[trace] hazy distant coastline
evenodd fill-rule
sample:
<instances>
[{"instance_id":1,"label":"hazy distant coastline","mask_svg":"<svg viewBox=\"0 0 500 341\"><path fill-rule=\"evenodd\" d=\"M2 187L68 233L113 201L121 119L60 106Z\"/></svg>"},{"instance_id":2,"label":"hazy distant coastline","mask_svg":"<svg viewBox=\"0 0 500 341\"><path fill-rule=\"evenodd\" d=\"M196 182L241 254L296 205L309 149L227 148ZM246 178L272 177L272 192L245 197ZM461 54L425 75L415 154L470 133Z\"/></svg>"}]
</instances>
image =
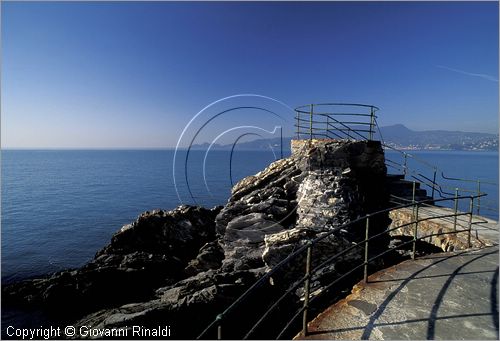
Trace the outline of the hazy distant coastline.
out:
<instances>
[{"instance_id":1,"label":"hazy distant coastline","mask_svg":"<svg viewBox=\"0 0 500 341\"><path fill-rule=\"evenodd\" d=\"M414 131L401 124L380 127L380 132L376 133L374 139L378 140L383 139L386 145L401 150L432 150L455 151L498 151L498 146L499 138L498 134L440 130ZM281 139L279 138L259 139L247 142L239 142L235 148L239 150L268 150L271 146L275 151L279 152ZM210 150L230 150L234 146L231 144L213 144ZM290 140L296 137L283 137L282 141L283 145L283 151L290 151ZM191 149L198 150L205 150L210 147L210 143L194 144Z\"/></svg>"}]
</instances>

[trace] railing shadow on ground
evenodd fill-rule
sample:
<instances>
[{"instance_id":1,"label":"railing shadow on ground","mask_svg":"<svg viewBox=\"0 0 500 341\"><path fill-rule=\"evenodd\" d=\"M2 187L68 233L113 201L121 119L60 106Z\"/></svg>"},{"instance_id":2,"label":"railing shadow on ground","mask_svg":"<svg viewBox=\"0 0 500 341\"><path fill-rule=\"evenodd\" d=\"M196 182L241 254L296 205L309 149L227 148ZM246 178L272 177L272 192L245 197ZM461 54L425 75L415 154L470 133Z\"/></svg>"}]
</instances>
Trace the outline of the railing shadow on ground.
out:
<instances>
[{"instance_id":1,"label":"railing shadow on ground","mask_svg":"<svg viewBox=\"0 0 500 341\"><path fill-rule=\"evenodd\" d=\"M498 276L498 266L495 271L489 270L485 271L459 272L466 266L486 256L498 253L497 250L478 255L467 253L467 251L463 251L439 257L432 256L433 262L423 267L409 276L402 279L394 279L370 280L370 283L401 282L399 286L393 290L391 292L371 315L369 321L358 326L343 328L339 328L319 330L310 332L309 335L314 335L337 334L356 331L363 331L361 338L364 340L369 339L374 328L381 327L386 327L416 323L427 323L427 332L426 339L433 339L434 337L436 322L440 320L447 320L459 318L465 318L487 316L491 316L494 321L495 326L498 336L498 311L496 298L491 300L491 311L486 313L455 314L451 315L437 315L444 296L452 281L459 275L467 275L481 273L490 273L495 272L490 287L491 294L496 296L496 283ZM399 321L384 322L378 321L390 303L412 281L423 279L435 278L438 277L448 277L440 290L434 303L429 317L425 318L412 319ZM417 276L441 263L456 257L462 257L469 256L474 257L463 264L450 274Z\"/></svg>"},{"instance_id":2,"label":"railing shadow on ground","mask_svg":"<svg viewBox=\"0 0 500 341\"><path fill-rule=\"evenodd\" d=\"M434 302L428 319L428 323L426 339L434 339L435 333L436 321L438 317L438 312L441 306L444 297L448 289L455 278L460 272L464 267L488 255L495 254L498 252L496 251L493 252L485 253L478 256L474 258L469 260L460 266L456 268L453 272L447 279L441 288ZM492 310L491 314L495 313ZM498 333L498 327L497 329L497 335ZM494 290L496 291L496 287Z\"/></svg>"},{"instance_id":3,"label":"railing shadow on ground","mask_svg":"<svg viewBox=\"0 0 500 341\"><path fill-rule=\"evenodd\" d=\"M386 327L399 325L403 325L412 323L416 323L429 322L428 318L423 318L419 319L412 319L400 321L390 322L378 322L373 324L373 327ZM329 334L349 332L363 330L366 326L359 326L357 327L331 329L324 330L322 331L312 332L308 335L316 335ZM475 317L488 316L494 315L492 313L473 313L469 314L464 314L450 315L440 316L436 317L436 320L442 320L459 319Z\"/></svg>"},{"instance_id":4,"label":"railing shadow on ground","mask_svg":"<svg viewBox=\"0 0 500 341\"><path fill-rule=\"evenodd\" d=\"M376 260L407 245L412 245L411 255L414 260L417 252L417 242L430 237L462 233L466 235L469 248L471 244L472 218L467 228L431 233L418 237L418 226L421 221L457 216L472 216L472 211L452 213L434 217L418 218L418 212L421 206L431 201L441 202L447 200L455 200L455 198L447 198L434 200L430 199L389 208L364 216L341 226L336 227L318 238L311 240L286 257L256 282L241 296L220 314L197 338L204 338L210 335L216 335L218 339L223 339L224 323L231 319L231 315L237 314L238 310L247 301L258 298L256 294L261 287L266 286L274 281L274 276L285 270L287 265L301 263L305 268L304 275L292 282L290 286L283 286L281 296L267 305L262 301L260 315L254 316L253 324L249 324L249 329L242 331L240 335L230 334L231 338L249 339L260 332L259 328L265 324L282 303L286 308L281 307L280 312L287 312L291 317L283 323L284 327L272 336L278 339L296 334L298 325L298 320L302 315L302 335L308 335L309 313L313 304L326 294L330 294L329 290L335 285L347 278L368 281L368 274L375 269L370 269L370 264L374 264ZM313 255L314 247L323 240L341 230L360 222L365 224L365 239L360 241L316 264L313 261ZM317 281L326 266L341 259L353 250L361 251L363 260L358 265L350 264L350 270L341 273L322 288L320 292L311 292L311 279ZM391 210L399 208L412 208L414 212L414 219L410 222L370 236L370 220L379 215L386 214ZM374 255L370 253L370 242L404 226L413 226L413 238L396 246ZM463 196L456 199L473 201L478 196ZM297 296L298 288L303 288L303 294ZM269 334L264 338L271 338ZM289 312L294 307L295 311Z\"/></svg>"}]
</instances>

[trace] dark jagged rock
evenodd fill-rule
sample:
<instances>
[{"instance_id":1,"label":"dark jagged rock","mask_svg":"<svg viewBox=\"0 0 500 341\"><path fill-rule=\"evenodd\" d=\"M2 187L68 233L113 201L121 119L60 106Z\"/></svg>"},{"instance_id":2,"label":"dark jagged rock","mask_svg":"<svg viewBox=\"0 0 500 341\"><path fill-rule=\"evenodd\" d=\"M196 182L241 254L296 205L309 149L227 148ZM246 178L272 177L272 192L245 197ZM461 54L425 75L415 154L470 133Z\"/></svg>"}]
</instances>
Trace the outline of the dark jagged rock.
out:
<instances>
[{"instance_id":1,"label":"dark jagged rock","mask_svg":"<svg viewBox=\"0 0 500 341\"><path fill-rule=\"evenodd\" d=\"M340 231L340 226L368 213L384 208L387 203L387 194L383 186L386 173L383 152L380 143L325 140L292 141L293 156L275 162L259 173L241 180L233 187L231 196L224 207L210 210L197 207L182 206L170 212L160 211L146 212L133 223L125 226L113 237L109 245L97 253L95 259L80 269L58 273L49 278L34 280L3 287L4 302L49 305L61 308L63 301L72 300L80 313L72 316L76 326L91 325L98 328L114 328L136 325L153 326L172 324L172 338L194 338L221 312L263 275L295 250L314 238L331 234L313 246L313 267L364 238L364 224L353 223ZM281 288L291 285L304 274L304 256L302 255L286 267L274 274L272 283L264 283L256 299L250 300L240 309L237 317L228 317L225 337L240 338L241 327L253 320L245 316L265 308L271 296ZM342 259L322 267L312 278L312 290L321 291L327 280L345 272L351 262L359 262L363 252L362 247L346 253ZM371 221L370 234L380 233L387 225L387 219L379 218ZM303 292L299 289L286 302L292 306L299 303ZM376 247L386 247L388 240L381 238Z\"/></svg>"},{"instance_id":2,"label":"dark jagged rock","mask_svg":"<svg viewBox=\"0 0 500 341\"><path fill-rule=\"evenodd\" d=\"M199 253L195 259L191 260L185 269L185 273L190 276L212 269L216 269L220 267L224 256L223 250L217 241L213 241L206 244L201 248L200 247Z\"/></svg>"},{"instance_id":3,"label":"dark jagged rock","mask_svg":"<svg viewBox=\"0 0 500 341\"><path fill-rule=\"evenodd\" d=\"M209 209L187 206L181 206L171 211L158 210L141 214L135 222L125 226L113 236L110 244L96 254L95 258L80 269L62 271L45 278L29 280L4 286L2 292L3 306L16 305L40 305L64 316L75 316L99 308L145 299L151 296L158 287L176 281L185 277L184 269L190 260L196 257L201 247L215 238L215 228L214 219L220 208Z\"/></svg>"},{"instance_id":4,"label":"dark jagged rock","mask_svg":"<svg viewBox=\"0 0 500 341\"><path fill-rule=\"evenodd\" d=\"M96 328L123 328L130 329L135 325L153 328L167 324L172 326L172 337L194 339L210 321L213 316L214 312L221 311L240 295L263 274L263 269L248 271L238 271L230 273L221 273L211 270L195 275L170 286L159 288L151 300L137 303L133 303L110 309L102 310L87 316L76 322L75 326L92 326Z\"/></svg>"},{"instance_id":5,"label":"dark jagged rock","mask_svg":"<svg viewBox=\"0 0 500 341\"><path fill-rule=\"evenodd\" d=\"M190 259L197 254L199 248L206 242L215 239L215 234L213 221L216 214L220 211L221 207L210 210L201 207L185 206L180 206L172 211L157 210L152 212L146 212L138 217L136 221L131 224L123 226L120 231L113 236L110 244L102 250L97 253L97 257L103 254L125 254L130 252L139 250L152 253L167 253L175 256L183 260Z\"/></svg>"}]
</instances>

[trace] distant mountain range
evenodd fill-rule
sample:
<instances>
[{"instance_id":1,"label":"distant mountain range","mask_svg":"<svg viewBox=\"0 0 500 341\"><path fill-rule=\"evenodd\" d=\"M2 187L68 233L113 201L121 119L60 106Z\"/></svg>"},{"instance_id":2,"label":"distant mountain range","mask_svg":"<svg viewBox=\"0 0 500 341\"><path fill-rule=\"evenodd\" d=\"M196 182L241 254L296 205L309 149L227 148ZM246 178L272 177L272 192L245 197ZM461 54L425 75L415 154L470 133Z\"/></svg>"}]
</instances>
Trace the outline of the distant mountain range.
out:
<instances>
[{"instance_id":1,"label":"distant mountain range","mask_svg":"<svg viewBox=\"0 0 500 341\"><path fill-rule=\"evenodd\" d=\"M400 149L423 150L471 150L498 151L498 146L499 136L496 134L439 130L417 131L412 130L401 124L381 127L380 131L383 141L388 145ZM270 146L278 153L280 149L280 138L273 138L271 139L257 139L252 141L237 143L236 150L269 150ZM232 144L226 145L214 144L211 150L231 150ZM294 137L283 137L283 151L290 151L290 140ZM206 150L210 144L206 143L191 146L195 150ZM380 140L380 135L377 131L374 138Z\"/></svg>"}]
</instances>

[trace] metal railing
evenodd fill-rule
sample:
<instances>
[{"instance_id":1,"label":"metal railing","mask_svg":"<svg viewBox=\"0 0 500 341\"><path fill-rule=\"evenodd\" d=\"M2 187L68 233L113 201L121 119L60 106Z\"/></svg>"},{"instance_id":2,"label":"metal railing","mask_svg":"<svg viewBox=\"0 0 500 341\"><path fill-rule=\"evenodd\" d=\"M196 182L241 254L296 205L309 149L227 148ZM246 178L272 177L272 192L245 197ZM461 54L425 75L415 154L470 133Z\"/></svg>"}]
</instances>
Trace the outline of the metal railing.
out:
<instances>
[{"instance_id":1,"label":"metal railing","mask_svg":"<svg viewBox=\"0 0 500 341\"><path fill-rule=\"evenodd\" d=\"M389 208L366 215L341 226L336 227L317 238L309 240L303 245L286 257L245 291L241 296L215 318L197 338L200 339L216 333L217 339L222 339L224 335L224 325L230 316L236 314L243 303L258 299L255 294L259 288L273 280L273 276L280 272L287 272L287 266L294 264L305 262L304 275L297 274L298 280L283 288L283 292L280 297L270 302L260 315L253 316L254 323L237 338L247 339L252 337L258 329L285 300L289 296L303 286L304 293L303 297L295 297L295 309L292 313L292 317L282 323L283 329L275 331L275 335L265 335L265 339L273 337L278 339L284 336L292 326L297 325L297 321L302 315L302 333L305 337L308 333L309 313L314 302L336 284L350 276L349 278L362 279L367 283L370 270L370 264L389 253L408 245L412 245L411 256L414 260L417 252L417 242L437 236L463 233L467 233L467 245L470 249L472 242L472 228L473 202L484 194L472 196L458 196L451 198L418 201ZM350 246L335 254L329 255L327 259L319 258L320 263L314 261L314 248L323 240L342 230L360 225L361 223L365 228L364 239L354 243ZM311 280L317 280L320 276L320 271L328 265L342 258L354 249L362 253L363 260L358 264L350 264L350 269L340 275L323 287L319 293L311 293ZM392 228L387 228L378 233L370 234L370 230L374 227L370 225L377 217L388 215L389 211L404 208L413 208L412 221ZM394 247L389 247L377 254L370 257L370 246L374 239L385 237L392 231L399 229L406 226L413 226L413 235L411 239ZM454 200L456 208L459 200L469 200L469 212L461 212L456 209L452 213L448 213L432 216L419 217L419 211L425 204L439 202ZM419 224L425 221L445 218L455 218L454 228L450 230L441 229L437 232L419 236ZM460 216L465 216L469 219L466 228L459 229L455 219ZM244 316L246 320L253 317ZM230 322L225 326L233 326ZM248 308L245 313L250 314ZM235 334L230 337L235 338Z\"/></svg>"},{"instance_id":2,"label":"metal railing","mask_svg":"<svg viewBox=\"0 0 500 341\"><path fill-rule=\"evenodd\" d=\"M295 110L296 113L295 120L296 135L298 139L305 138L320 138L363 139L372 140L375 132L376 112L380 109L372 105L344 103L323 103L321 104L313 104L297 107Z\"/></svg>"},{"instance_id":3,"label":"metal railing","mask_svg":"<svg viewBox=\"0 0 500 341\"><path fill-rule=\"evenodd\" d=\"M465 194L473 193L478 194L483 194L480 189L482 184L498 185L489 181L463 179L446 177L439 168L420 158L408 152L399 150L385 143L383 139L375 113L381 109L372 105L353 103L321 103L300 106L295 109L296 114L295 118L296 138L301 139L328 138L337 139L373 140L377 131L384 148L399 153L402 159L400 163L387 157L385 158L387 167L400 172L406 177L415 180L429 188L431 198L450 198L455 196L455 191ZM454 186L442 184L447 180L452 180L477 183L477 190L471 190L462 185ZM493 207L493 201L487 200L491 205L481 205L481 200L478 200L475 209L478 215L481 207L489 211L498 212L498 207ZM417 171L408 166L411 160L430 172ZM441 175L441 179L437 178Z\"/></svg>"},{"instance_id":4,"label":"metal railing","mask_svg":"<svg viewBox=\"0 0 500 341\"><path fill-rule=\"evenodd\" d=\"M498 213L498 207L495 206L496 202L490 199L482 197L487 194L482 189L486 186L494 186L498 187L497 183L489 180L477 179L474 180L470 179L450 177L445 175L439 168L416 156L407 152L399 150L382 143L384 148L401 154L402 158L402 162L398 162L385 156L386 166L394 171L401 172L405 177L418 182L426 186L430 189L430 198L452 198L458 195L468 195L472 194L481 195L475 203L474 211L480 216L481 210ZM409 166L409 160L415 161L421 166L421 170L417 171L413 169ZM467 183L473 184L475 188L468 187ZM431 173L425 174L425 170Z\"/></svg>"},{"instance_id":5,"label":"metal railing","mask_svg":"<svg viewBox=\"0 0 500 341\"><path fill-rule=\"evenodd\" d=\"M457 213L459 211L458 207L459 199L459 190L457 187L453 199L453 211L456 215L453 217L440 217L445 221L452 223L455 231L457 230L457 225L460 225L458 221L459 221ZM391 194L389 202L394 205L400 205L406 203L416 203L416 181L413 181L412 195L412 199L401 197ZM435 202L421 202L422 208L421 210L426 212L426 214L430 214L436 216L432 209L436 208ZM477 214L475 221L470 224L480 225L484 228L484 224L489 222L482 217ZM487 195L486 193L477 193L476 197L478 201L483 197ZM472 207L469 207L469 211L472 212L474 211L474 203L472 202ZM470 222L461 220L460 223L463 224L467 224ZM476 232L477 235L477 229Z\"/></svg>"},{"instance_id":6,"label":"metal railing","mask_svg":"<svg viewBox=\"0 0 500 341\"><path fill-rule=\"evenodd\" d=\"M443 171L436 166L413 154L395 148L385 143L379 125L375 118L375 125L381 140L383 148L400 154L402 158L401 163L389 158L385 155L386 166L391 169L401 172L404 176L416 181L428 187L431 190L430 197L434 199L437 195L441 198L452 198L461 194L466 195L475 194L479 196L474 208L478 216L481 209L498 214L498 202L488 199L481 199L486 193L481 190L481 185L494 186L498 187L498 183L489 180L456 178L445 176ZM415 170L410 167L410 160L419 165L421 169L426 169L429 173ZM467 183L473 183L477 184L477 188L473 189L466 186ZM450 183L451 179L455 182Z\"/></svg>"},{"instance_id":7,"label":"metal railing","mask_svg":"<svg viewBox=\"0 0 500 341\"><path fill-rule=\"evenodd\" d=\"M473 190L469 189L465 189L455 188L455 196L460 191L480 194L484 192L481 191L482 185L491 186L498 186L497 183L489 180L485 180L477 179L475 180L463 178L457 178L453 177L445 176L444 172L440 172L443 179L448 180L465 183L469 183L473 184L477 187ZM493 201L486 199L481 200L481 197L478 197L476 208L476 214L480 216L480 209L482 208L487 210L494 211L498 209L489 205L494 202ZM483 204L480 203L483 202Z\"/></svg>"},{"instance_id":8,"label":"metal railing","mask_svg":"<svg viewBox=\"0 0 500 341\"><path fill-rule=\"evenodd\" d=\"M376 260L400 248L411 245L411 257L415 259L419 241L442 235L466 233L467 246L471 247L473 212L479 213L486 194L481 191L481 183L496 184L492 182L447 177L436 167L412 154L394 148L384 143L375 114L379 109L371 105L335 103L324 104L312 104L296 108L296 134L298 139L331 138L363 140L374 140L375 129L378 129L383 147L401 153L402 163L386 158L386 167L401 171L403 176L413 179L413 188L412 199L392 197L393 202L398 199L396 206L366 215L341 226L336 227L316 239L311 239L291 253L245 291L242 295L215 318L197 338L204 338L208 335L222 339L227 328L231 329L234 318L246 303L258 297L257 293L266 285L273 281L273 277L284 271L291 264L304 263L304 273L288 286L283 287L281 295L276 300L266 301L268 305L253 317L254 321L247 329L241 332L241 336L229 335L234 338L250 339L266 321L288 300L294 301L295 310L290 312L291 318L283 322L283 328L273 337L280 338L298 323L298 319L302 316L302 335L308 335L309 313L313 304L336 284L348 278L362 279L367 283L370 270ZM332 235L348 228L355 228L355 223L364 225L364 238L326 259L320 259L320 264L315 264L314 249L318 243ZM354 250L358 250L363 261L358 264L351 264L348 271L341 273L330 282L318 293L311 293L311 281L318 278L320 270L329 264L341 259ZM390 247L375 255L371 251L370 244L375 239L387 236L390 232L408 226L413 227L413 235L411 239L394 247ZM392 228L385 228L382 232L369 235L377 222L376 218L382 215L387 215L390 210L412 208L412 221ZM436 219L446 220L454 228L442 229L437 232L419 236L419 223ZM437 180L439 175L445 180L471 182L476 181L478 187L474 190L439 184ZM417 201L415 193L416 185L415 180L431 189L431 199ZM439 214L425 212L430 207L448 203L454 208ZM410 168L410 160L418 163L432 172L428 175ZM459 209L459 203L467 200L468 211L462 213ZM303 287L304 294L300 297L289 297ZM246 309L247 315L254 311Z\"/></svg>"}]
</instances>

